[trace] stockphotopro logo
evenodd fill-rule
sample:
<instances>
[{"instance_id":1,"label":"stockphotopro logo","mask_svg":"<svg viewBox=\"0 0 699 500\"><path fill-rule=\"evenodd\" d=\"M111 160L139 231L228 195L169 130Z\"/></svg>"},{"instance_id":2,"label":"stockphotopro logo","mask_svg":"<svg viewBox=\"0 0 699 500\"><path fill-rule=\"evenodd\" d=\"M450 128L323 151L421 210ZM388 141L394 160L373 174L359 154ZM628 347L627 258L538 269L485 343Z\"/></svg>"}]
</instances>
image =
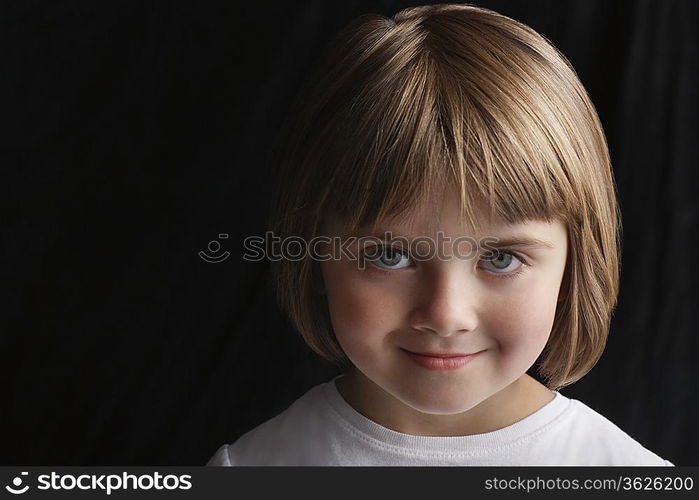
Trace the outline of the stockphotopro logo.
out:
<instances>
[{"instance_id":1,"label":"stockphotopro logo","mask_svg":"<svg viewBox=\"0 0 699 500\"><path fill-rule=\"evenodd\" d=\"M12 479L12 486L8 485L5 486L6 490L11 493L17 495L25 493L29 489L29 485L22 486L23 480L22 482L22 477L18 476ZM29 472L21 472L21 476L26 476Z\"/></svg>"},{"instance_id":2,"label":"stockphotopro logo","mask_svg":"<svg viewBox=\"0 0 699 500\"><path fill-rule=\"evenodd\" d=\"M158 472L151 474L134 475L129 473L101 475L85 474L77 475L52 473L37 476L38 485L35 487L39 490L72 490L76 489L83 490L103 491L108 495L117 490L135 491L140 490L188 490L192 488L191 475L182 475L178 476L173 474L163 475ZM24 494L29 488L29 484L23 485L23 477L18 476L12 479L12 484L5 486L6 490L15 495ZM29 472L21 472L21 476L27 476Z\"/></svg>"},{"instance_id":3,"label":"stockphotopro logo","mask_svg":"<svg viewBox=\"0 0 699 500\"><path fill-rule=\"evenodd\" d=\"M219 252L221 249L221 243L217 240L211 240L208 245L207 248L210 253L203 251L199 251L198 254L203 261L210 263L220 263L226 260L230 255L230 251L225 251L219 254ZM229 235L226 233L220 233L218 236L219 239L228 239Z\"/></svg>"}]
</instances>

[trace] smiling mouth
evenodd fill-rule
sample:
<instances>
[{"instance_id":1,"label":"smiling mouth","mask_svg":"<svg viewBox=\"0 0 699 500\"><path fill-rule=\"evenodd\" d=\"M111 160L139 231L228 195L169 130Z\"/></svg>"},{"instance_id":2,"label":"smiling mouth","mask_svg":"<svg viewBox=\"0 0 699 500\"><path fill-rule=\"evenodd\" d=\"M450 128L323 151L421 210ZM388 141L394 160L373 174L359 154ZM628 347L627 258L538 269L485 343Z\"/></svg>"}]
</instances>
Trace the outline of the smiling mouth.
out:
<instances>
[{"instance_id":1,"label":"smiling mouth","mask_svg":"<svg viewBox=\"0 0 699 500\"><path fill-rule=\"evenodd\" d=\"M417 355L422 356L438 358L456 358L460 357L473 356L484 351L477 351L470 353L440 353L418 352L410 351L406 349L401 349L408 353Z\"/></svg>"},{"instance_id":2,"label":"smiling mouth","mask_svg":"<svg viewBox=\"0 0 699 500\"><path fill-rule=\"evenodd\" d=\"M428 355L414 352L402 349L410 358L414 362L419 366L426 369L434 371L446 371L455 370L463 367L478 357L482 353L486 351L484 350L467 354L452 353L448 354L440 354L436 355L433 353Z\"/></svg>"}]
</instances>

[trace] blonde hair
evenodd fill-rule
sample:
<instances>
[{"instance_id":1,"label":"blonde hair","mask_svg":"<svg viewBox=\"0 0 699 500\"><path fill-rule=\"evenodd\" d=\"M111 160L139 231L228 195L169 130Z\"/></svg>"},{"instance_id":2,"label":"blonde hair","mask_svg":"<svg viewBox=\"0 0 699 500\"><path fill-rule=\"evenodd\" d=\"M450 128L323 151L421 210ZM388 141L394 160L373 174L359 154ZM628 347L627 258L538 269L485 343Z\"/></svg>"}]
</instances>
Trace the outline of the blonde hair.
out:
<instances>
[{"instance_id":1,"label":"blonde hair","mask_svg":"<svg viewBox=\"0 0 699 500\"><path fill-rule=\"evenodd\" d=\"M598 362L606 343L611 317L618 295L621 222L607 145L597 113L570 63L552 44L528 26L493 11L465 4L440 4L404 9L391 18L373 14L361 16L340 32L324 54L290 116L278 161L281 169L270 215L270 226L276 237L299 236L308 240L318 235L327 214L339 214L352 230L388 217L409 213L417 204L437 198L449 185L459 191L462 216L475 228L481 227L474 208L484 203L491 215L513 224L529 220L562 220L568 228L568 259L551 334L537 365L546 385L554 390L579 380ZM318 263L307 257L299 261L284 259L271 263L279 304L311 349L330 362L351 366L333 334L326 299L315 290L319 277Z\"/></svg>"}]
</instances>

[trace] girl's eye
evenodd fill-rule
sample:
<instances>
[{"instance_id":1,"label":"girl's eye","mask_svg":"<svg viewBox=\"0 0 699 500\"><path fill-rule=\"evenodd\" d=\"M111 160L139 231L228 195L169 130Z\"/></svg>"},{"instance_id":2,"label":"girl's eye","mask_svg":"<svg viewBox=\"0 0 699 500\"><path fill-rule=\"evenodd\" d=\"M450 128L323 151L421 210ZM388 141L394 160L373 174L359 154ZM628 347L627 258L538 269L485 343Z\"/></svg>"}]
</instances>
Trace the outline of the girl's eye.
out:
<instances>
[{"instance_id":1,"label":"girl's eye","mask_svg":"<svg viewBox=\"0 0 699 500\"><path fill-rule=\"evenodd\" d=\"M523 272L523 268L526 263L521 258L510 252L497 250L486 257L483 261L491 263L490 270L493 274L502 275L501 277L513 277Z\"/></svg>"},{"instance_id":2,"label":"girl's eye","mask_svg":"<svg viewBox=\"0 0 699 500\"><path fill-rule=\"evenodd\" d=\"M411 262L406 252L396 247L388 247L377 245L364 251L364 259L372 263L372 264L380 269L387 270L394 270L403 268L409 266Z\"/></svg>"},{"instance_id":3,"label":"girl's eye","mask_svg":"<svg viewBox=\"0 0 699 500\"><path fill-rule=\"evenodd\" d=\"M391 271L401 269L410 266L412 262L406 251L396 247L377 245L367 249L363 253L363 257L365 261L369 261L373 266L383 271ZM515 278L525 271L526 262L520 257L511 252L498 250L489 254L481 260L491 264L488 268L488 272L495 275L499 278Z\"/></svg>"}]
</instances>

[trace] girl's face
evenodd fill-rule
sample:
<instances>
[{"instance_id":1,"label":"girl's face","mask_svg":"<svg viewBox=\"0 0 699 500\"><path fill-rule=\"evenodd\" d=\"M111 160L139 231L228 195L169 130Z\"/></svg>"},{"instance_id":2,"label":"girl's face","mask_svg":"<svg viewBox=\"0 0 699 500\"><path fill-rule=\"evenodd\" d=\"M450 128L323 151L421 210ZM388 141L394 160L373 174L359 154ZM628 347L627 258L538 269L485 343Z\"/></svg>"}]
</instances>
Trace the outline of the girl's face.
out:
<instances>
[{"instance_id":1,"label":"girl's face","mask_svg":"<svg viewBox=\"0 0 699 500\"><path fill-rule=\"evenodd\" d=\"M567 231L564 224L532 221L512 226L496 223L490 225L480 234L474 234L460 224L457 198L453 195L444 199L441 209L425 213L409 228L398 224L382 227L381 232L390 231L394 236L431 238L433 248L442 248L442 255L433 254L424 259L427 243L414 248L423 256L416 258L388 250L371 255L362 268L359 262L350 258L322 261L321 266L332 325L339 343L356 368L345 379L341 393L358 411L384 426L410 434L437 435L461 432L466 428L485 429L484 422L508 424L515 415L512 404L532 404L533 384L546 389L525 374L541 353L550 335L567 257ZM413 353L450 354L478 353L461 366L449 369L435 369L441 362L432 358L417 357ZM537 244L505 243L515 239L539 240ZM376 242L365 245L365 252L377 252ZM461 238L462 244L453 247L455 238Z\"/></svg>"}]
</instances>

